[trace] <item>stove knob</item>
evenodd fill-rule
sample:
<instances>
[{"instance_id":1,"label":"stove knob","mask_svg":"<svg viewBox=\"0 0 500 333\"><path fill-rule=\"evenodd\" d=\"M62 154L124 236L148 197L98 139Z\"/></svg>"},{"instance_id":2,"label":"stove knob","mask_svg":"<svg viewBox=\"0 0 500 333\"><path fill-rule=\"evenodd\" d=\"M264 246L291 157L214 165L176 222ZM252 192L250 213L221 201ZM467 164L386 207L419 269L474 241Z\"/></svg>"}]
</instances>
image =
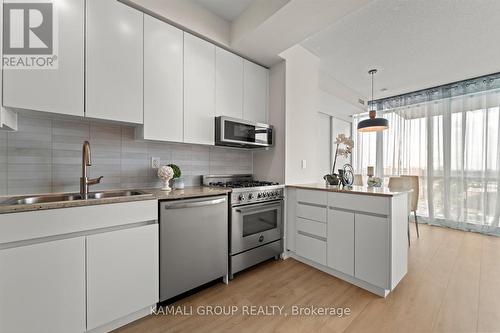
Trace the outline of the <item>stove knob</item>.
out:
<instances>
[{"instance_id":1,"label":"stove knob","mask_svg":"<svg viewBox=\"0 0 500 333\"><path fill-rule=\"evenodd\" d=\"M267 197L268 196L268 192L263 192L263 197Z\"/></svg>"},{"instance_id":2,"label":"stove knob","mask_svg":"<svg viewBox=\"0 0 500 333\"><path fill-rule=\"evenodd\" d=\"M257 197L258 199L262 198L262 194L260 193L258 193Z\"/></svg>"},{"instance_id":3,"label":"stove knob","mask_svg":"<svg viewBox=\"0 0 500 333\"><path fill-rule=\"evenodd\" d=\"M248 198L249 200L254 198L254 194L250 193L248 196Z\"/></svg>"},{"instance_id":4,"label":"stove knob","mask_svg":"<svg viewBox=\"0 0 500 333\"><path fill-rule=\"evenodd\" d=\"M240 201L244 201L245 199L244 195L240 194L238 198Z\"/></svg>"}]
</instances>

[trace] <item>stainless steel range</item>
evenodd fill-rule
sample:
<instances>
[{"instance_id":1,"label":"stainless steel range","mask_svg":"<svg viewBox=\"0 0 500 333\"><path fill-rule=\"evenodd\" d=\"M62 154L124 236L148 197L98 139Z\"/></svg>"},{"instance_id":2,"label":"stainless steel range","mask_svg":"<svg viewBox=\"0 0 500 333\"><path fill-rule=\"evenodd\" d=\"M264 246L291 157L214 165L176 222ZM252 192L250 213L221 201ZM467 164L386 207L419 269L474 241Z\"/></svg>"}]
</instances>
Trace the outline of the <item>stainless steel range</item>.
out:
<instances>
[{"instance_id":1,"label":"stainless steel range","mask_svg":"<svg viewBox=\"0 0 500 333\"><path fill-rule=\"evenodd\" d=\"M277 183L254 180L252 175L210 175L202 177L204 186L227 187L232 189L230 204L231 209L230 214L229 232L230 236L229 257L229 266L230 278L233 279L233 274L270 258L278 259L283 250L282 240L284 217L283 213L284 193L284 186Z\"/></svg>"}]
</instances>

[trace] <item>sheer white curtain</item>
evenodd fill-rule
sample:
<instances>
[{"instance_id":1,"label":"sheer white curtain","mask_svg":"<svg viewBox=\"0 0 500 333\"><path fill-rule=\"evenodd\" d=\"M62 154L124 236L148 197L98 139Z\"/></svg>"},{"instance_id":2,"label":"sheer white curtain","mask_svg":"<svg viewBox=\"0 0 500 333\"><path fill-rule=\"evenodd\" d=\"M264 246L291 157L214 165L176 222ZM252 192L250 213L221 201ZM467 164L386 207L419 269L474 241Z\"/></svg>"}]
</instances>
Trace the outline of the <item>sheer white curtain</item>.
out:
<instances>
[{"instance_id":1,"label":"sheer white curtain","mask_svg":"<svg viewBox=\"0 0 500 333\"><path fill-rule=\"evenodd\" d=\"M378 160L373 154L381 158L377 166L382 169L385 176L409 174L420 176L420 193L418 214L430 224L444 225L456 228L500 235L500 198L498 194L500 187L500 91L496 90L433 101L385 111L382 116L389 120L389 130L383 132L381 140L375 140L376 134L364 134L358 133L355 137L354 165L357 172L365 171L367 165L375 165ZM355 129L358 121L366 117L355 116L353 125Z\"/></svg>"}]
</instances>

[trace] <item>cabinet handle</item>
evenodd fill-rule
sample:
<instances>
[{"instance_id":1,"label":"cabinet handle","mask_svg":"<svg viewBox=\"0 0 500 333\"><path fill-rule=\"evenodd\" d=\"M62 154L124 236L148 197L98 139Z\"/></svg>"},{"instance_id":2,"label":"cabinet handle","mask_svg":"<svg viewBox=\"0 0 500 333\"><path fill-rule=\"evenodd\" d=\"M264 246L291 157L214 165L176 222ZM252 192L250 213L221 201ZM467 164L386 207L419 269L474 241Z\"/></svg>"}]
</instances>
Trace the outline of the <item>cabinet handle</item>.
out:
<instances>
[{"instance_id":1,"label":"cabinet handle","mask_svg":"<svg viewBox=\"0 0 500 333\"><path fill-rule=\"evenodd\" d=\"M167 209L171 209L190 208L194 207L207 206L214 205L226 202L226 198L219 198L221 199L207 200L194 202L180 203L170 203L164 204L164 208Z\"/></svg>"}]
</instances>

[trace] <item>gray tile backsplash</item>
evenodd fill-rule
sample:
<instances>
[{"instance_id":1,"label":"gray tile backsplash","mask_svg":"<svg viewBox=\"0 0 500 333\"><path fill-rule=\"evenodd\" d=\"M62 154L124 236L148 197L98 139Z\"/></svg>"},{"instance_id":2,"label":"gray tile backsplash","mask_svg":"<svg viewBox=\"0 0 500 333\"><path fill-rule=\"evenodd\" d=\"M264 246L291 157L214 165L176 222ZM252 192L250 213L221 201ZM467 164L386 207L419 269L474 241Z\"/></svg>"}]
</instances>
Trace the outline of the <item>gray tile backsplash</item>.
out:
<instances>
[{"instance_id":1,"label":"gray tile backsplash","mask_svg":"<svg viewBox=\"0 0 500 333\"><path fill-rule=\"evenodd\" d=\"M92 152L92 165L89 169L91 177L104 176L101 184L93 186L92 190L131 188L160 187L161 183L156 175L156 170L150 168L150 157L159 157L162 164L175 163L181 168L186 185L200 185L202 174L252 173L253 163L253 155L252 151L198 145L156 142L135 139L135 128L131 126L72 118L52 117L45 115L19 114L18 132L0 132L0 195L10 195L78 191L81 171L81 151L83 140L89 140Z\"/></svg>"}]
</instances>

